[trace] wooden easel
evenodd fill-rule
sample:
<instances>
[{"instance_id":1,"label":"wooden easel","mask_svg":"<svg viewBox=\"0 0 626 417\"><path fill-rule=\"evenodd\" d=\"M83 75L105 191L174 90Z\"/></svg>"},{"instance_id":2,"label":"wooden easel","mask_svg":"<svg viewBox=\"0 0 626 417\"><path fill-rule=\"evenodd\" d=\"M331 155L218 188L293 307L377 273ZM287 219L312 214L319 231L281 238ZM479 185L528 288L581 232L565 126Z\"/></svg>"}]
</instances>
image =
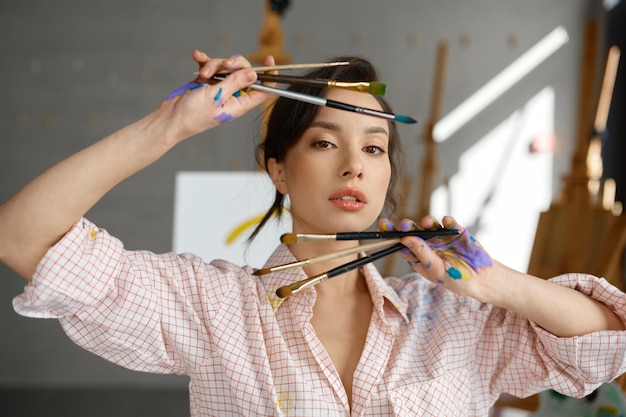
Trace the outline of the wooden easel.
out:
<instances>
[{"instance_id":1,"label":"wooden easel","mask_svg":"<svg viewBox=\"0 0 626 417\"><path fill-rule=\"evenodd\" d=\"M584 272L603 277L621 289L625 288L622 258L626 249L626 216L621 213L621 206L615 202L609 186L611 180L602 182L601 169L590 165L594 148L596 164L601 161L599 154L600 139L597 135L605 129L620 52L615 46L608 51L604 75L596 109L591 108L594 104L595 69L597 65L598 24L594 21L587 23L580 91L577 146L572 159L571 173L564 177L562 193L540 217L528 270L529 273L544 278L548 278L567 272Z\"/></svg>"},{"instance_id":2,"label":"wooden easel","mask_svg":"<svg viewBox=\"0 0 626 417\"><path fill-rule=\"evenodd\" d=\"M263 65L265 57L269 55L273 56L277 65L286 64L291 63L292 58L290 54L284 51L284 35L280 23L282 15L282 10L273 10L271 0L266 0L264 16L264 24L259 33L259 51L250 53L248 57L251 62L258 63ZM273 97L263 103L261 112L263 116L261 122L261 137L265 136L268 110L278 97ZM265 167L259 167L260 170Z\"/></svg>"},{"instance_id":3,"label":"wooden easel","mask_svg":"<svg viewBox=\"0 0 626 417\"><path fill-rule=\"evenodd\" d=\"M262 63L267 55L271 55L275 58L276 64L286 64L291 62L292 58L290 54L284 51L284 35L280 23L282 15L281 11L273 10L271 0L266 0L266 4L264 16L264 24L259 33L259 48L258 52L249 54L249 59L253 62Z\"/></svg>"},{"instance_id":4,"label":"wooden easel","mask_svg":"<svg viewBox=\"0 0 626 417\"><path fill-rule=\"evenodd\" d=\"M438 174L440 165L437 150L437 146L433 134L434 128L440 117L446 67L447 63L448 45L446 41L440 41L438 45L435 69L435 78L431 101L431 112L424 137L424 142L425 148L422 165L420 191L417 212L415 218L419 219L431 213L430 206L431 197L436 185L436 178Z\"/></svg>"},{"instance_id":5,"label":"wooden easel","mask_svg":"<svg viewBox=\"0 0 626 417\"><path fill-rule=\"evenodd\" d=\"M619 55L619 50L612 48L608 51L603 80L594 117L593 103L598 43L598 24L592 21L587 24L582 66L579 105L579 119L577 145L572 161L571 173L564 178L562 193L540 217L528 270L530 274L547 279L566 272L586 272L602 277L619 288L625 290L623 257L626 249L626 215L621 214L621 206L614 201L614 195L609 192L610 179L601 184L601 169L590 167L591 154L595 153L595 159L600 158L598 133L604 130L610 104ZM539 406L538 395L522 399L505 395L496 402L494 417L499 415L497 410L504 406L533 411ZM622 388L626 387L626 376L618 377L618 383Z\"/></svg>"}]
</instances>

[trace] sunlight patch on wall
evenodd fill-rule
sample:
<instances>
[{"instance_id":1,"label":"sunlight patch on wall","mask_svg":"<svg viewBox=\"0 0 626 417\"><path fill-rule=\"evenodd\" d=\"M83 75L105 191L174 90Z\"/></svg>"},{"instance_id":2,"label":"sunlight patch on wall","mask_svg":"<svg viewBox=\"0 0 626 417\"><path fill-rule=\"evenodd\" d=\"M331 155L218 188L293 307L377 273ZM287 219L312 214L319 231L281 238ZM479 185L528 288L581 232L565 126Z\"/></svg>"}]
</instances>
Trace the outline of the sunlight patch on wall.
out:
<instances>
[{"instance_id":1,"label":"sunlight patch on wall","mask_svg":"<svg viewBox=\"0 0 626 417\"><path fill-rule=\"evenodd\" d=\"M499 97L563 46L569 39L567 32L562 26L558 26L541 40L458 106L436 123L433 131L433 135L436 142L443 142L449 138Z\"/></svg>"},{"instance_id":2,"label":"sunlight patch on wall","mask_svg":"<svg viewBox=\"0 0 626 417\"><path fill-rule=\"evenodd\" d=\"M455 216L460 223L470 229L494 258L518 270L526 271L532 250L539 214L548 208L552 199L552 182L553 154L531 152L531 145L534 138L554 131L555 93L553 87L546 87L528 101L522 109L518 109L460 156L459 171L451 177L445 186L439 187L433 194L431 201L432 213L438 217L448 214Z\"/></svg>"}]
</instances>

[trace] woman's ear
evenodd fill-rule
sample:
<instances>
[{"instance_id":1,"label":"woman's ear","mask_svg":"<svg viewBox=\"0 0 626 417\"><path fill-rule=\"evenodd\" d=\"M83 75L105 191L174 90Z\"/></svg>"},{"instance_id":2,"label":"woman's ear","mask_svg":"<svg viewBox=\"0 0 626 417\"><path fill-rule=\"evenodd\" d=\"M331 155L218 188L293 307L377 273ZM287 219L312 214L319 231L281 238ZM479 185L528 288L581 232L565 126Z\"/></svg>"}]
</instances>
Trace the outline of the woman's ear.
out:
<instances>
[{"instance_id":1,"label":"woman's ear","mask_svg":"<svg viewBox=\"0 0 626 417\"><path fill-rule=\"evenodd\" d=\"M279 192L284 195L288 194L288 190L285 173L284 164L279 162L277 162L276 158L269 158L267 162L267 166L269 175L274 185Z\"/></svg>"}]
</instances>

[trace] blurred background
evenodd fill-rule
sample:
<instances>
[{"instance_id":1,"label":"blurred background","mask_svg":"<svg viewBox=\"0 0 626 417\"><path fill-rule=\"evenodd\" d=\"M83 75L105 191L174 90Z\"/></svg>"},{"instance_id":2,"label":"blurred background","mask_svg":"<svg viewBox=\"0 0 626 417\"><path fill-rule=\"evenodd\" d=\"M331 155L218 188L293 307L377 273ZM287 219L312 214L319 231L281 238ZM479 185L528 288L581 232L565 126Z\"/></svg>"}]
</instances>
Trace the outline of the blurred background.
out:
<instances>
[{"instance_id":1,"label":"blurred background","mask_svg":"<svg viewBox=\"0 0 626 417\"><path fill-rule=\"evenodd\" d=\"M338 55L360 55L370 58L379 69L394 111L419 119L418 125L399 125L410 163L406 168L403 213L417 216L425 204L419 193L428 191L427 210L435 215L452 214L471 229L495 258L525 272L528 268L540 213L549 209L562 189L562 178L570 173L580 131L581 79L587 22L598 23L598 53L590 65L597 70L593 86L599 86L607 47L624 44L625 6L618 0L479 0L313 1L137 0L133 1L3 0L0 4L0 202L5 201L39 173L65 157L152 111L170 91L194 78L191 51L197 47L212 56L245 55L254 60L273 47L284 63L316 62ZM56 321L27 319L14 313L11 302L26 283L0 264L0 416L64 415L169 416L188 414L186 377L138 374L110 364L78 348L65 337ZM257 171L254 155L259 120L257 112L186 141L153 165L115 188L87 216L123 241L128 249L172 250L175 232L176 176L182 171L215 172ZM617 74L606 130L601 133L602 177L615 179L614 214L626 200L626 143L624 121L625 78L623 64ZM402 272L395 264L381 266L392 273ZM596 92L586 99L595 108ZM220 196L207 194L207 204Z\"/></svg>"}]
</instances>

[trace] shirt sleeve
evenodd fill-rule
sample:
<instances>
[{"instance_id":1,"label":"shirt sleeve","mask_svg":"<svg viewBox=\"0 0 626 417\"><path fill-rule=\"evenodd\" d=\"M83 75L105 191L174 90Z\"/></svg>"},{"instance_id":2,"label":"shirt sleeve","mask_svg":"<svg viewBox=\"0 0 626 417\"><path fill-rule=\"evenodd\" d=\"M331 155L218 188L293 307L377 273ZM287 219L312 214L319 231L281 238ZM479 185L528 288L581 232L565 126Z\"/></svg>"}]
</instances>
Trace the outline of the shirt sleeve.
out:
<instances>
[{"instance_id":1,"label":"shirt sleeve","mask_svg":"<svg viewBox=\"0 0 626 417\"><path fill-rule=\"evenodd\" d=\"M626 371L626 331L599 331L575 337L560 338L554 335L532 322L508 312L498 311L494 309L490 318L492 329L500 328L494 332L501 341L502 348L499 353L498 364L492 383L501 391L522 397L550 388L572 397L581 397L590 393L601 384L612 380ZM572 288L606 305L626 323L626 295L603 279L584 274L565 274L550 280L557 284Z\"/></svg>"},{"instance_id":2,"label":"shirt sleeve","mask_svg":"<svg viewBox=\"0 0 626 417\"><path fill-rule=\"evenodd\" d=\"M211 350L208 323L219 308L219 303L246 271L242 268L223 261L207 264L197 257L170 253L159 255L146 251L126 251L120 241L85 219L81 219L72 228L41 260L32 279L23 292L13 300L14 309L21 315L43 318L57 318L69 337L80 346L108 360L130 369L158 373L185 373L211 356Z\"/></svg>"}]
</instances>

